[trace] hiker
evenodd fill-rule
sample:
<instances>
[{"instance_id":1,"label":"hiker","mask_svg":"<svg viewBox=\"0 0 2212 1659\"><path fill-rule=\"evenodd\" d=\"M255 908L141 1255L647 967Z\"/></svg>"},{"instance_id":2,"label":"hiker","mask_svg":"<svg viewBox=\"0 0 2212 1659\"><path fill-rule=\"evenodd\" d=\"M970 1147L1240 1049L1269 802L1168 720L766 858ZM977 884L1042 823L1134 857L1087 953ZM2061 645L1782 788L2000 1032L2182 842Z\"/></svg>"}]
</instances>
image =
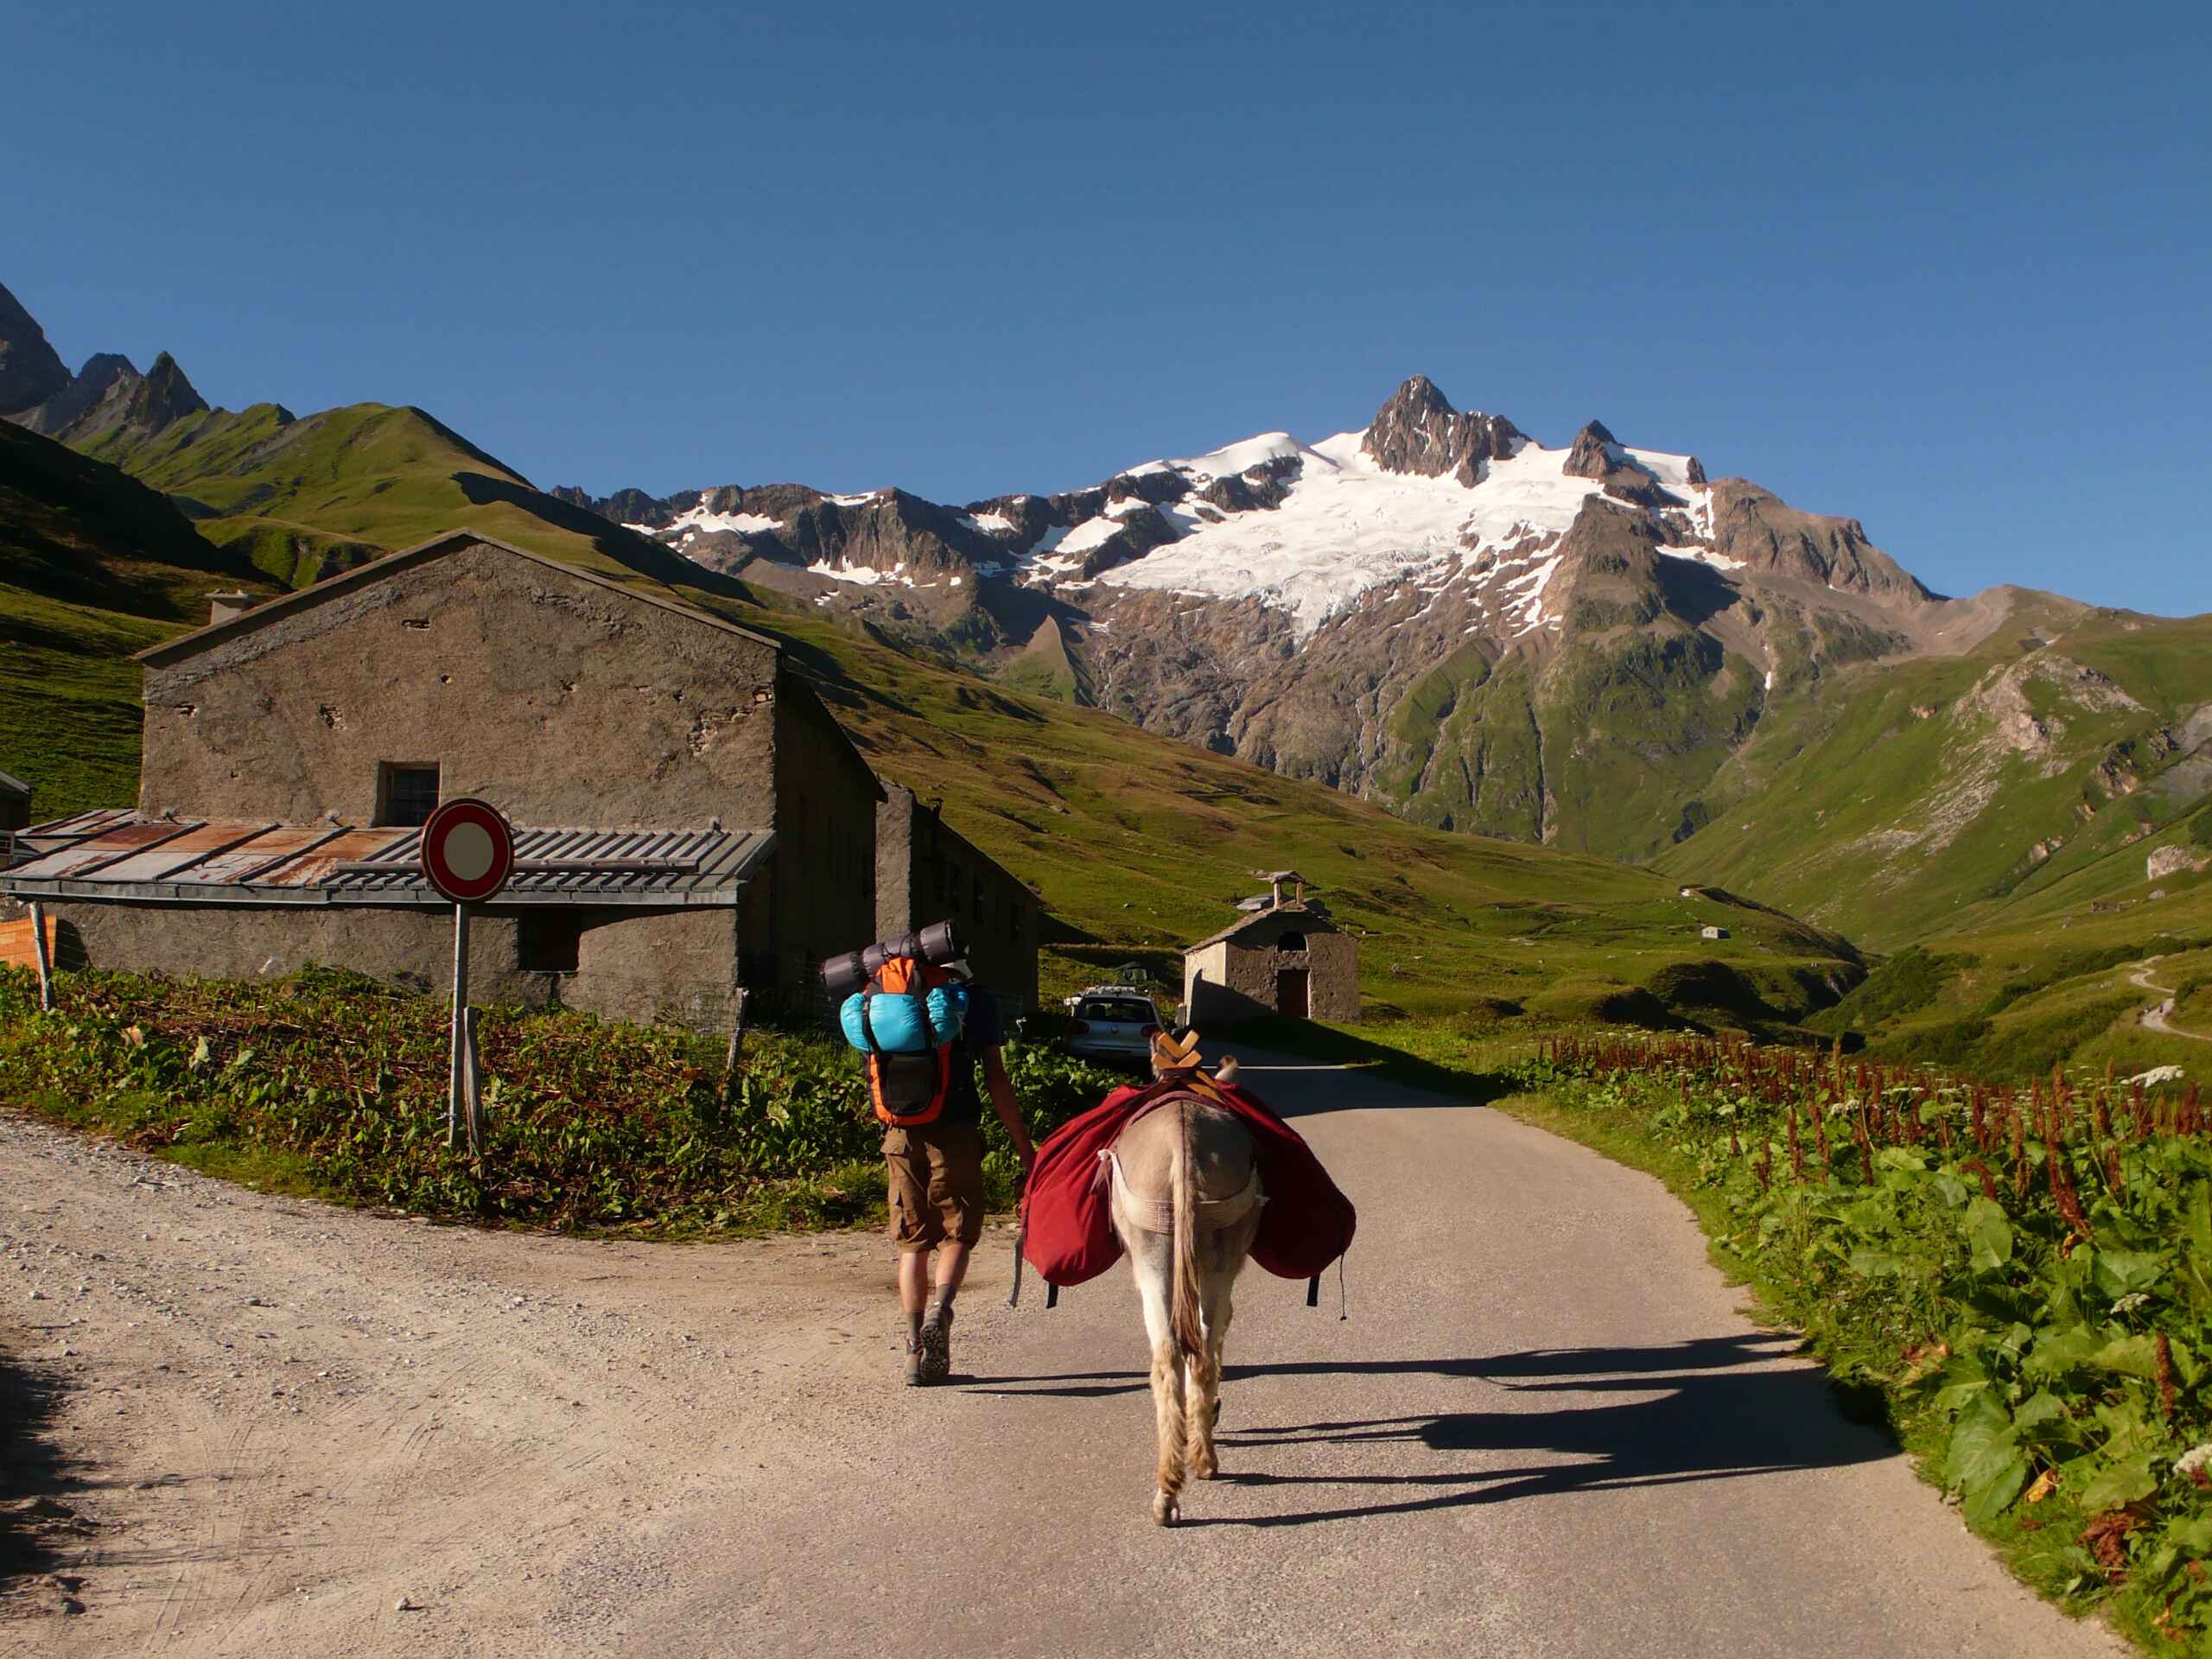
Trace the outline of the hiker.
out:
<instances>
[{"instance_id":1,"label":"hiker","mask_svg":"<svg viewBox=\"0 0 2212 1659\"><path fill-rule=\"evenodd\" d=\"M976 1077L979 1066L995 1110L1015 1148L1025 1179L1036 1155L1001 1056L1003 1033L996 999L981 985L969 984L965 1026L952 1045L950 1080L941 1109L932 1122L911 1127L887 1126L882 1147L887 1166L891 1236L899 1253L898 1288L907 1325L904 1380L908 1386L940 1382L950 1372L950 1338L955 1298L982 1230L983 1214L982 1103Z\"/></svg>"}]
</instances>

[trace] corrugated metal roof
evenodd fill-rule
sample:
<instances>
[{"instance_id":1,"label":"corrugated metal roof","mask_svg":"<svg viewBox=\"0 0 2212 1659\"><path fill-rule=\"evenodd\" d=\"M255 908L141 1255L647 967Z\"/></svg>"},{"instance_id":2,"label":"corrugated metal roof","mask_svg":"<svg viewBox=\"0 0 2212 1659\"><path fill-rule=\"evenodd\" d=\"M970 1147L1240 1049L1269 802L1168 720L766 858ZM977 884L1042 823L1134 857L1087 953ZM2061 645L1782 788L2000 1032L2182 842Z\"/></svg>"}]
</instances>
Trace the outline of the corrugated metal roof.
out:
<instances>
[{"instance_id":1,"label":"corrugated metal roof","mask_svg":"<svg viewBox=\"0 0 2212 1659\"><path fill-rule=\"evenodd\" d=\"M0 875L0 888L22 897L102 898L143 902L444 906L419 870L419 828L296 825L245 820L146 819L125 811L86 813L23 833L32 857ZM738 891L773 849L772 832L753 830L622 830L534 828L517 830L515 873L493 905L734 906Z\"/></svg>"}]
</instances>

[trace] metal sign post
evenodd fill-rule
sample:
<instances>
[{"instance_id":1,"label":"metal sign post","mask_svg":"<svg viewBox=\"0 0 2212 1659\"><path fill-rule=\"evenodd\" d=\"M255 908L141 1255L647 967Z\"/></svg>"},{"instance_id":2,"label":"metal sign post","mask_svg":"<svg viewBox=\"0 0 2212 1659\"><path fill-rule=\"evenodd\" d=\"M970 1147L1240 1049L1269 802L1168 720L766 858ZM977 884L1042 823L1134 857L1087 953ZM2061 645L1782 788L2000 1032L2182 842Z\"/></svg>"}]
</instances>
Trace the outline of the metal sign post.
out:
<instances>
[{"instance_id":1,"label":"metal sign post","mask_svg":"<svg viewBox=\"0 0 2212 1659\"><path fill-rule=\"evenodd\" d=\"M514 867L514 836L504 816L487 803L471 798L459 798L442 803L424 823L420 841L421 868L431 886L454 903L454 938L448 1110L448 1147L459 1147L465 1130L470 1153L481 1157L484 1145L480 1081L473 1011L467 1004L469 923L472 906L493 898L505 886Z\"/></svg>"}]
</instances>

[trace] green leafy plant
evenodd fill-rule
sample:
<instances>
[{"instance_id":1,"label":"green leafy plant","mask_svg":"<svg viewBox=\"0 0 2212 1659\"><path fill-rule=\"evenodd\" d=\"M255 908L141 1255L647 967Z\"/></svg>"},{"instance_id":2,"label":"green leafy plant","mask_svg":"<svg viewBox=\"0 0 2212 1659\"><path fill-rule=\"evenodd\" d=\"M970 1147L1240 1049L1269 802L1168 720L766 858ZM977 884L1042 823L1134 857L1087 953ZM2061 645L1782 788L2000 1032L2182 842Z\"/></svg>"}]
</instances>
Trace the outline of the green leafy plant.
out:
<instances>
[{"instance_id":1,"label":"green leafy plant","mask_svg":"<svg viewBox=\"0 0 2212 1659\"><path fill-rule=\"evenodd\" d=\"M480 1159L447 1147L447 1006L340 969L310 969L284 982L246 984L87 973L64 976L57 1011L41 1014L29 973L0 969L0 1098L211 1169L280 1172L287 1185L343 1202L390 1205L423 1214L560 1229L669 1232L845 1224L876 1214L884 1201L880 1141L856 1055L821 1032L762 1029L749 1035L741 1071L725 1079L713 1046L681 1029L614 1024L574 1013L484 1009L479 1028L489 1085L486 1147ZM1043 1045L1016 1045L1007 1059L1035 1137L1122 1081ZM995 1202L1010 1202L1017 1171L1009 1148L998 1147L986 1163Z\"/></svg>"},{"instance_id":2,"label":"green leafy plant","mask_svg":"<svg viewBox=\"0 0 2212 1659\"><path fill-rule=\"evenodd\" d=\"M2042 1587L2074 1602L2113 1601L2131 1630L2201 1640L2212 1630L2212 1412L2202 1390L2212 1364L2212 1124L2193 1085L2151 1090L2105 1076L2061 1071L2026 1086L1987 1086L1920 1068L1893 1070L1821 1054L1701 1039L1566 1036L1521 1069L1520 1082L1569 1113L1630 1120L1681 1164L1727 1219L1724 1244L1783 1315L1805 1330L1841 1385L1878 1387L1910 1444L1921 1445L1970 1523L2006 1541Z\"/></svg>"}]
</instances>

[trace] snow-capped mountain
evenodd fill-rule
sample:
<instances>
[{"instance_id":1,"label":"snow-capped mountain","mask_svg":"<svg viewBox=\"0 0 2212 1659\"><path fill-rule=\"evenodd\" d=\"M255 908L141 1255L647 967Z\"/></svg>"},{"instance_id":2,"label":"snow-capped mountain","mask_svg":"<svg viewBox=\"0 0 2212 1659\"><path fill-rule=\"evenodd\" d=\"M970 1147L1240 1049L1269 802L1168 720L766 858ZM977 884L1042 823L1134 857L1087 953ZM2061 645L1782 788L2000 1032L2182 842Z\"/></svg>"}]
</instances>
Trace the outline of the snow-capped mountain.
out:
<instances>
[{"instance_id":1,"label":"snow-capped mountain","mask_svg":"<svg viewBox=\"0 0 2212 1659\"><path fill-rule=\"evenodd\" d=\"M1151 460L1078 492L1012 494L950 507L891 488L836 495L800 486L729 486L661 498L557 493L719 569L968 659L1012 684L1096 702L1147 727L1379 798L1424 821L1642 855L1694 830L1709 814L1700 798L1774 703L1856 662L1967 647L2002 620L2003 602L1940 601L1872 544L1856 521L1801 512L1742 479L1709 480L1695 455L1626 445L1594 421L1562 447L1543 445L1501 416L1456 410L1425 377L1408 380L1365 427L1309 443L1274 431L1192 458Z\"/></svg>"}]
</instances>

